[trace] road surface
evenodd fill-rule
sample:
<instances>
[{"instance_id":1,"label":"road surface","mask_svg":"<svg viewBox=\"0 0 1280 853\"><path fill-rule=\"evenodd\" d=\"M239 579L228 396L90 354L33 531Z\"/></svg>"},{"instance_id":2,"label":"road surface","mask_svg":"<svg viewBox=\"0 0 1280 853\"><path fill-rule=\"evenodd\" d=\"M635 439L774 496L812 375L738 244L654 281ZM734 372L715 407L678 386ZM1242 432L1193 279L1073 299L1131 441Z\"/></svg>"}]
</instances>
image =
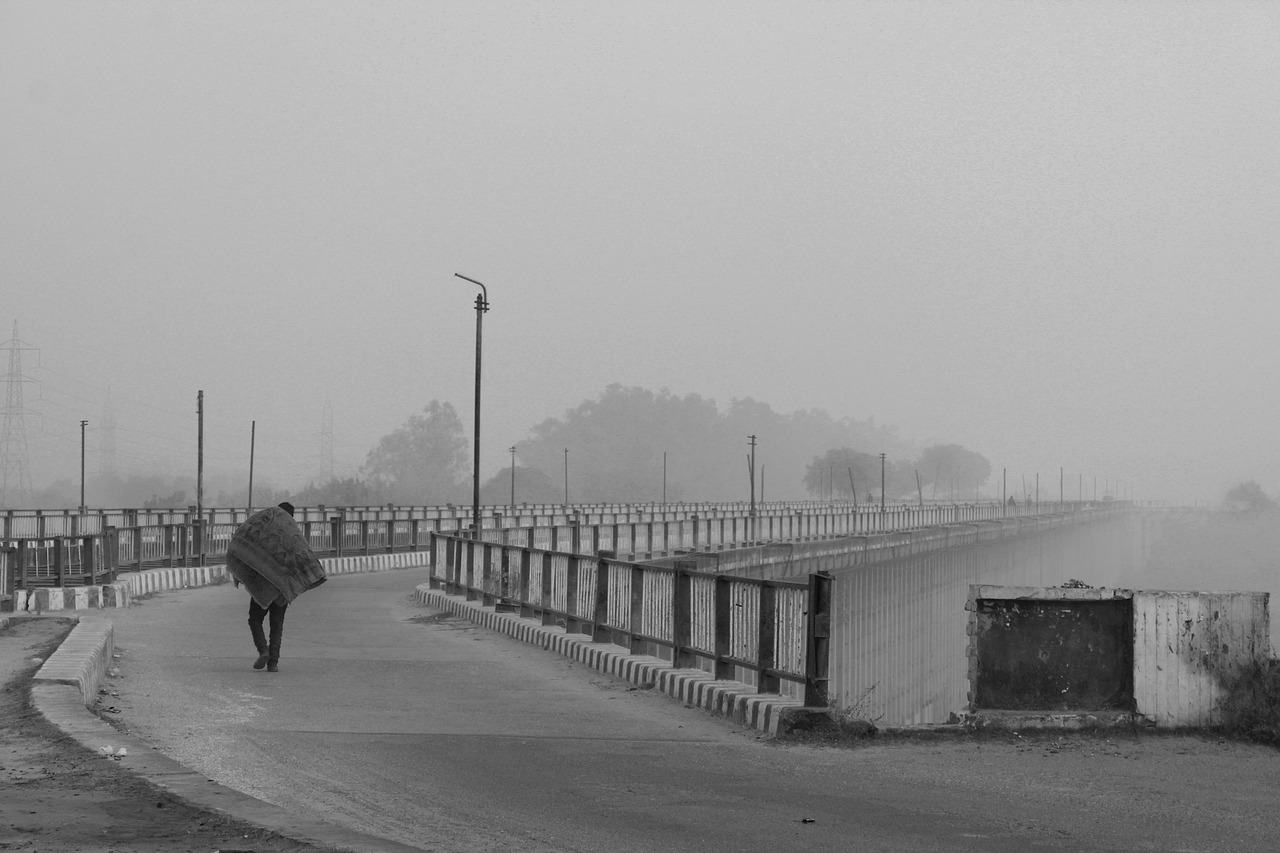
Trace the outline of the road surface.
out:
<instances>
[{"instance_id":1,"label":"road surface","mask_svg":"<svg viewBox=\"0 0 1280 853\"><path fill-rule=\"evenodd\" d=\"M425 568L333 577L289 606L279 673L256 671L247 623L248 595L230 585L162 593L114 614L120 676L109 681L122 725L189 767L260 799L427 850L473 851L798 851L1271 850L1279 833L1280 753L1264 748L1187 738L1081 738L1059 743L1014 738L886 744L851 750L781 745L653 691L637 690L556 655L416 605L411 591L428 578Z\"/></svg>"}]
</instances>

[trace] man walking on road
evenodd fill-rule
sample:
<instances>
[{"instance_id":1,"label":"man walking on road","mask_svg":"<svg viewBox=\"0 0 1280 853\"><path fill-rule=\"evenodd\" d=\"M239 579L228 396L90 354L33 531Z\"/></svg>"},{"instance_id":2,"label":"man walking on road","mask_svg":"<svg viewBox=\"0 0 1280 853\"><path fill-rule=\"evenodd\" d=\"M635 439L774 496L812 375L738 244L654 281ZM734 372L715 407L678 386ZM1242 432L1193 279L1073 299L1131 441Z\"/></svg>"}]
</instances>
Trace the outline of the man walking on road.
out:
<instances>
[{"instance_id":1,"label":"man walking on road","mask_svg":"<svg viewBox=\"0 0 1280 853\"><path fill-rule=\"evenodd\" d=\"M268 672L278 672L284 617L289 603L300 594L326 581L322 565L311 550L301 530L293 519L294 507L287 501L253 515L237 528L228 548L227 567L237 586L243 584L251 596L248 622L258 655L253 665L258 671L265 666ZM263 622L269 618L269 640L263 629Z\"/></svg>"}]
</instances>

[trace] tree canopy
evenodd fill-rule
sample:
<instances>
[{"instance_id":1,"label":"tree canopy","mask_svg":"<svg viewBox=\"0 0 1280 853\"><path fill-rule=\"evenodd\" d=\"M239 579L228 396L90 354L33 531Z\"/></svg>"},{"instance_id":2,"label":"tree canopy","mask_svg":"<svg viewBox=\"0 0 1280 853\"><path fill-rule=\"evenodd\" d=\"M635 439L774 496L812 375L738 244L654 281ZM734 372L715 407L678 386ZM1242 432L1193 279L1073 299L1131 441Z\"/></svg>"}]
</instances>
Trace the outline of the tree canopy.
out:
<instances>
[{"instance_id":1,"label":"tree canopy","mask_svg":"<svg viewBox=\"0 0 1280 853\"><path fill-rule=\"evenodd\" d=\"M470 458L463 425L452 404L432 400L421 412L412 414L402 426L382 438L368 454L362 472L374 491L385 500L413 504L442 504L460 499L467 491L464 480Z\"/></svg>"},{"instance_id":2,"label":"tree canopy","mask_svg":"<svg viewBox=\"0 0 1280 853\"><path fill-rule=\"evenodd\" d=\"M1238 483L1227 491L1225 498L1226 503L1243 509L1259 511L1264 510L1270 511L1277 508L1276 502L1264 492L1259 484L1253 481Z\"/></svg>"},{"instance_id":3,"label":"tree canopy","mask_svg":"<svg viewBox=\"0 0 1280 853\"><path fill-rule=\"evenodd\" d=\"M776 412L767 404L749 398L732 400L722 411L714 401L695 394L679 397L664 389L658 392L615 384L559 418L549 418L533 428L533 437L516 445L519 458L527 467L539 469L560 485L558 501L562 501L566 462L571 502L662 500L666 454L666 500L746 500L751 491L747 460L750 451L749 436L756 436L756 499L795 499L804 495L806 467L814 455L829 447L854 442L900 455L904 445L892 430L869 421L833 418L821 410L799 411L789 415Z\"/></svg>"}]
</instances>

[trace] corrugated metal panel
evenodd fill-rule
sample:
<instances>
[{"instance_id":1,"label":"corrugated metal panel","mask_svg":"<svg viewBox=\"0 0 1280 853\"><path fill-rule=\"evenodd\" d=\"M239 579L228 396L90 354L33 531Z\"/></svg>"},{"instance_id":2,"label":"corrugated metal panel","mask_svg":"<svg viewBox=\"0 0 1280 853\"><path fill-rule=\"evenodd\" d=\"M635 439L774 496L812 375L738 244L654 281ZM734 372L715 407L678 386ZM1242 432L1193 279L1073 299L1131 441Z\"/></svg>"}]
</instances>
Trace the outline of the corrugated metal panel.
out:
<instances>
[{"instance_id":1,"label":"corrugated metal panel","mask_svg":"<svg viewBox=\"0 0 1280 853\"><path fill-rule=\"evenodd\" d=\"M759 642L760 596L760 585L730 580L728 597L730 610L730 626L728 655L746 661L755 661L758 657Z\"/></svg>"},{"instance_id":2,"label":"corrugated metal panel","mask_svg":"<svg viewBox=\"0 0 1280 853\"><path fill-rule=\"evenodd\" d=\"M807 634L808 589L792 588L779 588L776 593L777 617L774 646L775 668L779 670L797 675L804 675Z\"/></svg>"},{"instance_id":3,"label":"corrugated metal panel","mask_svg":"<svg viewBox=\"0 0 1280 853\"><path fill-rule=\"evenodd\" d=\"M551 568L552 572L552 595L551 608L558 611L566 612L570 609L567 597L567 582L569 557L561 553L552 554Z\"/></svg>"},{"instance_id":4,"label":"corrugated metal panel","mask_svg":"<svg viewBox=\"0 0 1280 853\"><path fill-rule=\"evenodd\" d=\"M643 594L646 604L644 610L644 624L641 630L644 634L666 642L673 642L673 626L672 609L674 582L674 575L669 572L645 572L643 583Z\"/></svg>"},{"instance_id":5,"label":"corrugated metal panel","mask_svg":"<svg viewBox=\"0 0 1280 853\"><path fill-rule=\"evenodd\" d=\"M608 563L609 568L608 585L608 609L607 624L611 627L630 631L632 570L629 564Z\"/></svg>"},{"instance_id":6,"label":"corrugated metal panel","mask_svg":"<svg viewBox=\"0 0 1280 853\"><path fill-rule=\"evenodd\" d=\"M715 653L715 578L701 576L690 577L690 645L694 648L710 654Z\"/></svg>"},{"instance_id":7,"label":"corrugated metal panel","mask_svg":"<svg viewBox=\"0 0 1280 853\"><path fill-rule=\"evenodd\" d=\"M1239 675L1266 659L1270 649L1268 603L1266 593L1139 591L1133 597L1134 627L1134 691L1136 710L1163 727L1219 725L1223 722L1224 703Z\"/></svg>"}]
</instances>

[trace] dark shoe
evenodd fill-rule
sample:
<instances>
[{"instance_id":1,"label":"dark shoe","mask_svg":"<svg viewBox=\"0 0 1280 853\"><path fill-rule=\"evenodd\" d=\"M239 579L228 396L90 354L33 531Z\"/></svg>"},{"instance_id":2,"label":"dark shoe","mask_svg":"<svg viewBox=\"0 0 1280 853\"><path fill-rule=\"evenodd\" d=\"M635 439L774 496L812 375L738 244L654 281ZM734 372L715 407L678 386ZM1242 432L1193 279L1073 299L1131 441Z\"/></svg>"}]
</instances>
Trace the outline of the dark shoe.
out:
<instances>
[{"instance_id":1,"label":"dark shoe","mask_svg":"<svg viewBox=\"0 0 1280 853\"><path fill-rule=\"evenodd\" d=\"M254 670L261 670L268 664L268 652L263 651L259 653L259 654L253 665Z\"/></svg>"},{"instance_id":2,"label":"dark shoe","mask_svg":"<svg viewBox=\"0 0 1280 853\"><path fill-rule=\"evenodd\" d=\"M273 673L279 672L278 665L273 663L267 665L267 671Z\"/></svg>"}]
</instances>

